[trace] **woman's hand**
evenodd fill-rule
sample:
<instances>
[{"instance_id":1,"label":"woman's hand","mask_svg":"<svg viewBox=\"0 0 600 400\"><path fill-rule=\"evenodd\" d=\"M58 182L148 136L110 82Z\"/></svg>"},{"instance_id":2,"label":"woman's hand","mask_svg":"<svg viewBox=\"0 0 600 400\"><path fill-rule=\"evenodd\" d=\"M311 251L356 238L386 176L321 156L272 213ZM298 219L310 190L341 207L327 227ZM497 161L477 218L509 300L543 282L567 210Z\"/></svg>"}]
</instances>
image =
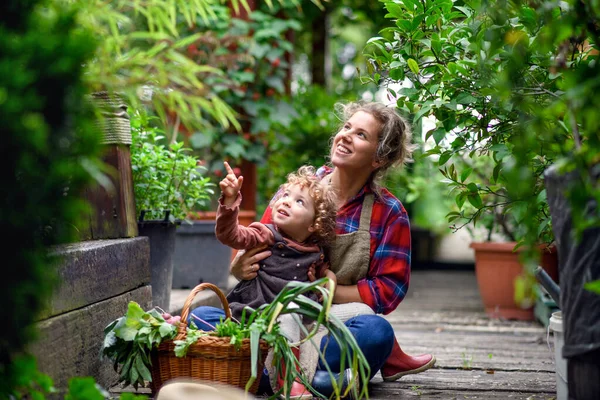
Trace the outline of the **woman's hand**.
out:
<instances>
[{"instance_id":1,"label":"woman's hand","mask_svg":"<svg viewBox=\"0 0 600 400\"><path fill-rule=\"evenodd\" d=\"M337 286L337 279L335 273L333 273L330 269L326 269L323 273L323 274L324 279L325 277L331 279L334 283L334 291ZM323 299L323 295L320 291L318 292L317 293L317 301L322 303ZM323 284L324 288L331 292L330 283L332 283L328 280L327 282ZM330 296L334 296L334 293L330 293ZM310 279L310 274L309 276L309 280L314 281L314 279ZM313 275L314 277L314 272Z\"/></svg>"},{"instance_id":2,"label":"woman's hand","mask_svg":"<svg viewBox=\"0 0 600 400\"><path fill-rule=\"evenodd\" d=\"M262 246L246 251L239 251L230 266L230 271L233 276L239 280L250 280L256 278L259 268L259 262L267 258L272 254L270 250L267 250L267 246Z\"/></svg>"},{"instance_id":3,"label":"woman's hand","mask_svg":"<svg viewBox=\"0 0 600 400\"><path fill-rule=\"evenodd\" d=\"M313 282L317 279L316 276L316 267L314 263L310 265L307 272L307 275L309 282Z\"/></svg>"},{"instance_id":4,"label":"woman's hand","mask_svg":"<svg viewBox=\"0 0 600 400\"><path fill-rule=\"evenodd\" d=\"M331 270L327 269L324 273L324 277L326 277L330 279L334 282L335 286L337 286L337 279L335 273L334 274ZM324 284L325 288L329 290L330 288L330 283L329 280L325 285Z\"/></svg>"}]
</instances>

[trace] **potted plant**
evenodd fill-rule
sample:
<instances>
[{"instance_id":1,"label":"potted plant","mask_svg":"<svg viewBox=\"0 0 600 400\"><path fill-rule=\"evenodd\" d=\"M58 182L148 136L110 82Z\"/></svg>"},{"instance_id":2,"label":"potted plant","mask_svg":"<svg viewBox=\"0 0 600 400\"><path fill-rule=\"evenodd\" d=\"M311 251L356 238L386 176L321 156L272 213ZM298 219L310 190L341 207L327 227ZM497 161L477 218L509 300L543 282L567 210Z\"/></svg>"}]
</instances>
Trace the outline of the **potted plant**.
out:
<instances>
[{"instance_id":1,"label":"potted plant","mask_svg":"<svg viewBox=\"0 0 600 400\"><path fill-rule=\"evenodd\" d=\"M160 128L151 125L153 118L139 111L132 116L132 141L131 154L132 172L136 209L139 216L138 227L140 236L148 236L150 243L151 282L153 291L153 304L168 310L173 276L173 254L175 249L176 229L177 225L184 221L189 211L205 204L213 193L214 184L204 175L205 169L181 142L166 144Z\"/></svg>"},{"instance_id":2,"label":"potted plant","mask_svg":"<svg viewBox=\"0 0 600 400\"><path fill-rule=\"evenodd\" d=\"M126 315L112 322L106 327L102 355L113 361L116 369L120 371L120 383L131 384L136 388L149 382L155 394L164 381L176 377L187 376L236 385L255 393L266 354L266 348L270 348L273 354L273 363L278 373L284 374L284 381L289 383L299 378L308 389L319 395L296 368L297 360L286 337L279 333L278 316L292 312L315 321L310 328L304 330L304 341L308 340L323 326L335 337L343 353L341 369L346 363L354 369L355 373L345 392L341 392L339 383L334 380L335 397L340 398L353 391L354 398L360 399L367 394L367 384L358 389L358 382L368 382L369 366L347 327L336 317L330 313L333 297L322 285L329 281L326 277L311 283L291 281L271 304L266 304L243 315L241 321L232 320L229 316L211 332L198 330L192 320L189 325L180 322L177 327L166 322L159 311L155 309L145 312L134 302L130 303ZM214 285L202 284L194 289L186 301L181 318L181 322L186 322L194 295L205 288L215 290L228 311L228 305L224 295ZM240 374L229 370L222 373L218 372L238 358L245 358ZM314 302L304 295L317 290L322 296L322 303ZM217 339L221 350L217 361L210 345ZM218 363L222 366L207 367L206 362ZM177 368L179 363L188 367ZM201 353L210 354L205 358ZM189 368L192 364L199 368Z\"/></svg>"},{"instance_id":3,"label":"potted plant","mask_svg":"<svg viewBox=\"0 0 600 400\"><path fill-rule=\"evenodd\" d=\"M475 254L475 270L479 289L485 310L489 316L496 318L527 320L534 320L534 304L539 300L537 286L534 276L528 272L521 257L523 248L519 246L516 240L522 232L515 213L522 210L512 209L503 203L509 196L503 184L491 180L487 177L492 173L493 159L483 155L472 160L457 156L451 159L451 167L440 170L444 177L444 181L452 190L459 193L455 205L461 211L452 211L447 215L452 222L451 229L458 230L457 221L468 230L473 241L469 244ZM537 247L539 258L538 262L553 279L558 283L558 266L556 247L548 244L554 239L546 233ZM478 197L473 197L471 189L474 185L470 180L471 176L486 189L478 192ZM459 177L456 173L455 166L459 166L466 172Z\"/></svg>"}]
</instances>

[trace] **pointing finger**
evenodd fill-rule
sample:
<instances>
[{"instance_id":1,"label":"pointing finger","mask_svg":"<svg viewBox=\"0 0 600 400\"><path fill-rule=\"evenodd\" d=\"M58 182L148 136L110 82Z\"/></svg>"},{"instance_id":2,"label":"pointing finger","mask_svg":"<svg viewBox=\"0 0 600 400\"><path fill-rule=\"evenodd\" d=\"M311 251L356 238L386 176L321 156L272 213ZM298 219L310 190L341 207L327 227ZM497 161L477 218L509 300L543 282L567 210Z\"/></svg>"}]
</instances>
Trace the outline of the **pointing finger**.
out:
<instances>
[{"instance_id":1,"label":"pointing finger","mask_svg":"<svg viewBox=\"0 0 600 400\"><path fill-rule=\"evenodd\" d=\"M225 160L224 165L226 169L227 173L232 175L235 176L235 174L233 170L228 163L228 161L227 163Z\"/></svg>"}]
</instances>

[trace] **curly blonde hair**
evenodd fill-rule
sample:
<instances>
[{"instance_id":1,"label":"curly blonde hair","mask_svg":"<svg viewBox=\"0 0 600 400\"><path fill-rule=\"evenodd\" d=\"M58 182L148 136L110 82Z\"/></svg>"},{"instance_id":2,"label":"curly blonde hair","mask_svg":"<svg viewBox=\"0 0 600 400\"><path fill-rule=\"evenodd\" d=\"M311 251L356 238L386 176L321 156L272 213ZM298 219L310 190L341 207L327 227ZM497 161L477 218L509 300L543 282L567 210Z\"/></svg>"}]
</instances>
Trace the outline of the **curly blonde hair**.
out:
<instances>
[{"instance_id":1,"label":"curly blonde hair","mask_svg":"<svg viewBox=\"0 0 600 400\"><path fill-rule=\"evenodd\" d=\"M337 210L336 198L334 192L327 186L318 180L314 167L305 165L301 167L295 172L288 174L286 183L282 184L279 189L278 193L272 201L272 203L277 201L286 188L292 185L297 185L303 188L307 188L308 192L314 203L315 218L313 225L315 229L311 237L317 245L323 246L331 244L335 239L336 218Z\"/></svg>"}]
</instances>

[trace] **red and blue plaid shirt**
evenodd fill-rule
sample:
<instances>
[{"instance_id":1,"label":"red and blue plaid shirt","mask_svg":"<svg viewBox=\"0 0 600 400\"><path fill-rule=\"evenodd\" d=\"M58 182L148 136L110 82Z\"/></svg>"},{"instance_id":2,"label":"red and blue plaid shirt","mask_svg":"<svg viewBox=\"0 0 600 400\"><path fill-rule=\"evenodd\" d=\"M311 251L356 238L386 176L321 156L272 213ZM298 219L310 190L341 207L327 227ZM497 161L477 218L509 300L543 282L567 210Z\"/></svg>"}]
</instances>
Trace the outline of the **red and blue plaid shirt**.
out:
<instances>
[{"instance_id":1,"label":"red and blue plaid shirt","mask_svg":"<svg viewBox=\"0 0 600 400\"><path fill-rule=\"evenodd\" d=\"M387 314L393 311L404 298L408 290L410 278L411 240L409 218L401 202L386 189L381 189L380 195L375 194L370 229L371 240L370 247L370 264L366 277L356 283L362 300L367 304L377 313ZM359 191L357 195L338 210L336 233L341 234L351 233L358 230L363 201L366 194L374 193L368 183ZM331 167L323 166L316 172L320 180L332 172ZM269 206L260 222L271 223L271 209Z\"/></svg>"}]
</instances>

